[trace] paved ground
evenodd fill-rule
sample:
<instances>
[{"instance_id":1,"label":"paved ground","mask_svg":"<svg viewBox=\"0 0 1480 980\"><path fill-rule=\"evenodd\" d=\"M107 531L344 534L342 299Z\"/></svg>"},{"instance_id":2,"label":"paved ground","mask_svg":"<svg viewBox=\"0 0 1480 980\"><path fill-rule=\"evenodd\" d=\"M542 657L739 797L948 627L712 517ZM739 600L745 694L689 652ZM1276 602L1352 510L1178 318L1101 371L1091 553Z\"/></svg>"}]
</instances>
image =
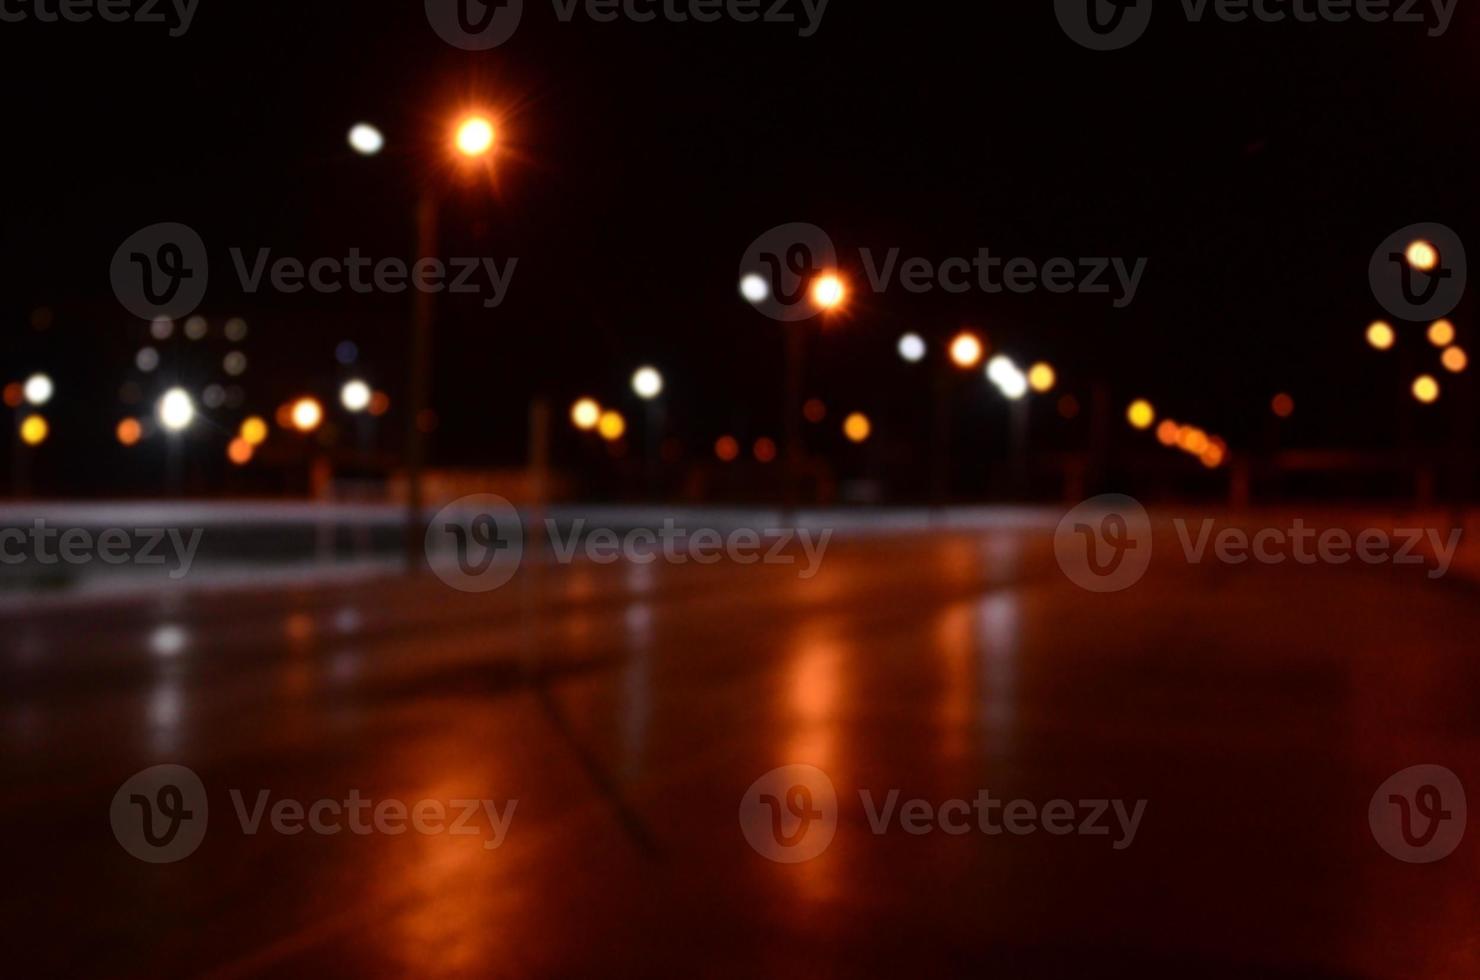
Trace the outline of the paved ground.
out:
<instances>
[{"instance_id":1,"label":"paved ground","mask_svg":"<svg viewBox=\"0 0 1480 980\"><path fill-rule=\"evenodd\" d=\"M1436 864L1406 864L1384 853L1368 824L1368 801L1387 777L1413 764L1440 764L1480 786L1480 606L1474 586L1407 568L1156 563L1139 586L1108 596L1081 591L1060 574L1047 533L997 530L837 541L810 582L785 565L528 567L492 596L464 596L434 581L165 597L12 616L0 636L0 755L3 759L8 974L192 974L856 976L860 974L1046 976L1480 976L1480 833ZM1013 834L872 832L860 790L881 801L891 789L938 804L989 790L995 799L1147 801L1135 836ZM230 791L271 799L462 800L518 801L499 848L484 812L470 823L478 835L243 832ZM144 864L115 840L109 802L131 773L166 762L197 772L209 798L208 830L197 851L175 864ZM820 767L837 789L835 836L815 860L784 865L757 853L741 830L742 797L765 772L790 763Z\"/></svg>"}]
</instances>

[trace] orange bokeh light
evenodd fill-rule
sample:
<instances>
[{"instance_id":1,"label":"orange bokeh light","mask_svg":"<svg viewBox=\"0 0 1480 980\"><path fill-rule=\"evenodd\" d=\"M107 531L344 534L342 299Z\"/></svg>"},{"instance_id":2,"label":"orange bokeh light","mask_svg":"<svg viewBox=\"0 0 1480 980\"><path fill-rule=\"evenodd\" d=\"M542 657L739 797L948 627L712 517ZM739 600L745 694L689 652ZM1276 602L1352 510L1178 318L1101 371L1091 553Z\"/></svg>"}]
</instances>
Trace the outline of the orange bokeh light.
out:
<instances>
[{"instance_id":1,"label":"orange bokeh light","mask_svg":"<svg viewBox=\"0 0 1480 980\"><path fill-rule=\"evenodd\" d=\"M715 454L718 459L726 463L734 462L740 454L740 448L737 440L731 436L727 435L718 439L715 444Z\"/></svg>"}]
</instances>

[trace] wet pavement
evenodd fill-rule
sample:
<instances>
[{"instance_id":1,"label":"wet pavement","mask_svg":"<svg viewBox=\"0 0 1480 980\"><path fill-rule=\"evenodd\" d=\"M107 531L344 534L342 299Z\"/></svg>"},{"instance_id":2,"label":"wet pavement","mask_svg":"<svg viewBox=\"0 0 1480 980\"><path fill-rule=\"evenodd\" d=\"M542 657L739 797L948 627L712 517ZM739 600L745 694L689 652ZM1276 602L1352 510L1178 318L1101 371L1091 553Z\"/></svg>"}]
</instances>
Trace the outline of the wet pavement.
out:
<instances>
[{"instance_id":1,"label":"wet pavement","mask_svg":"<svg viewBox=\"0 0 1480 980\"><path fill-rule=\"evenodd\" d=\"M1388 777L1415 764L1444 765L1471 787L1480 779L1480 594L1469 582L1393 567L1159 563L1131 590L1097 595L1070 584L1042 529L881 536L835 541L810 581L788 565L532 565L491 595L460 594L434 579L251 591L199 591L10 615L0 640L0 752L3 756L8 974L167 975L194 974L853 976L876 973L1029 976L1480 976L1480 849L1473 833L1442 861L1407 864L1382 849L1369 822L1369 801ZM876 834L874 808L892 792L939 807L989 791L996 800L1145 802L1133 837L1106 811L1109 833L989 833L891 821ZM124 850L109 818L114 795L133 773L164 763L197 773L210 807L199 849L174 863L148 864ZM265 790L267 803L362 800L452 810L482 800L459 832L359 833L343 818L335 834L242 828ZM745 834L784 809L834 833L814 859L784 864L785 845L752 847ZM777 784L777 799L746 811L752 783L786 765L816 766L836 789L836 811Z\"/></svg>"}]
</instances>

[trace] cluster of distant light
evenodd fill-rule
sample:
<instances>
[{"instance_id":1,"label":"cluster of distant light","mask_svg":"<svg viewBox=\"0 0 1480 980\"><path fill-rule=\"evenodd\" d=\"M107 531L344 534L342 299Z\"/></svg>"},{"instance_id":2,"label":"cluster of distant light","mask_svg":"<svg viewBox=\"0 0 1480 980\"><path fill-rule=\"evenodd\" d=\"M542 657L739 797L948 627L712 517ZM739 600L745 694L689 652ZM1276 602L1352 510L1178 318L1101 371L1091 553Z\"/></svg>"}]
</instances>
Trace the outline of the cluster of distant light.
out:
<instances>
[{"instance_id":1,"label":"cluster of distant light","mask_svg":"<svg viewBox=\"0 0 1480 980\"><path fill-rule=\"evenodd\" d=\"M1030 393L1047 394L1057 385L1057 373L1051 365L1045 362L1036 362L1025 373L1009 355L999 353L987 361L985 372L988 380L1009 400L1018 401ZM947 354L952 364L962 370L971 370L981 364L987 353L987 344L978 334L968 330L956 334L947 346ZM928 354L928 344L918 334L911 332L901 336L897 345L899 356L907 363L916 364L922 362Z\"/></svg>"},{"instance_id":2,"label":"cluster of distant light","mask_svg":"<svg viewBox=\"0 0 1480 980\"><path fill-rule=\"evenodd\" d=\"M1163 419L1158 425L1156 410L1150 402L1144 399L1135 399L1128 407L1126 413L1127 420L1134 429L1145 431L1156 425L1155 433L1157 440L1166 447L1179 449L1200 460L1203 465L1210 469L1216 469L1223 465L1228 455L1228 445L1223 439L1209 434L1196 426L1181 424L1170 418Z\"/></svg>"},{"instance_id":3,"label":"cluster of distant light","mask_svg":"<svg viewBox=\"0 0 1480 980\"><path fill-rule=\"evenodd\" d=\"M1448 373L1459 374L1466 370L1469 362L1466 350L1456 344L1457 330L1449 319L1440 319L1431 324L1427 332L1428 342L1441 350L1440 364ZM1406 259L1413 268L1425 272L1432 271L1438 264L1440 258L1437 250L1429 241L1419 240L1410 244L1405 252ZM1379 351L1388 351L1396 346L1398 335L1393 326L1385 321L1375 321L1367 327L1366 338L1368 345ZM1410 389L1414 398L1422 404L1432 404L1438 401L1443 390L1435 374L1425 373L1415 378Z\"/></svg>"},{"instance_id":4,"label":"cluster of distant light","mask_svg":"<svg viewBox=\"0 0 1480 980\"><path fill-rule=\"evenodd\" d=\"M1431 324L1427 332L1427 339L1433 347L1440 349L1440 365L1449 373L1460 374L1468 368L1469 360L1466 350L1456 344L1457 330L1449 319L1441 319ZM1366 338L1369 345L1379 351L1391 351L1397 344L1398 336L1393 327L1385 321L1376 321L1367 327ZM1415 378L1411 385L1411 391L1415 399L1424 404L1433 404L1440 398L1442 391L1440 383L1434 374L1424 373Z\"/></svg>"},{"instance_id":5,"label":"cluster of distant light","mask_svg":"<svg viewBox=\"0 0 1480 980\"><path fill-rule=\"evenodd\" d=\"M34 373L22 382L11 382L4 387L3 396L6 406L19 411L18 431L23 444L30 446L40 446L50 435L50 423L40 410L52 400L56 390L52 379L44 373Z\"/></svg>"}]
</instances>

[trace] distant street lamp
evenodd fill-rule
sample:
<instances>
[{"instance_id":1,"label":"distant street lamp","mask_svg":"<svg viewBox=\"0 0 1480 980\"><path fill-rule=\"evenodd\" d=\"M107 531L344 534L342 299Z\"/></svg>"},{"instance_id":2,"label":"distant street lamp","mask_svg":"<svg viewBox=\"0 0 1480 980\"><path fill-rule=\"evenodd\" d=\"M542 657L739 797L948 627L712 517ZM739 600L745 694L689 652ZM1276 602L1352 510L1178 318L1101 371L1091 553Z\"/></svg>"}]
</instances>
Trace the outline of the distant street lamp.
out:
<instances>
[{"instance_id":1,"label":"distant street lamp","mask_svg":"<svg viewBox=\"0 0 1480 980\"><path fill-rule=\"evenodd\" d=\"M1046 394L1054 389L1057 379L1055 370L1051 365L1045 362L1038 362L1031 366L1027 374L1027 379L1030 387L1035 393Z\"/></svg>"},{"instance_id":2,"label":"distant street lamp","mask_svg":"<svg viewBox=\"0 0 1480 980\"><path fill-rule=\"evenodd\" d=\"M1444 367L1449 371L1456 374L1464 372L1468 366L1468 356L1465 350L1457 346L1453 346L1444 351L1441 360Z\"/></svg>"},{"instance_id":3,"label":"distant street lamp","mask_svg":"<svg viewBox=\"0 0 1480 980\"><path fill-rule=\"evenodd\" d=\"M23 390L25 400L28 404L38 407L43 406L50 401L54 393L54 386L50 377L42 372L30 376L24 383Z\"/></svg>"},{"instance_id":4,"label":"distant street lamp","mask_svg":"<svg viewBox=\"0 0 1480 980\"><path fill-rule=\"evenodd\" d=\"M319 428L323 420L323 407L315 398L306 396L295 401L291 408L290 416L293 427L300 432L306 434L311 433Z\"/></svg>"},{"instance_id":5,"label":"distant street lamp","mask_svg":"<svg viewBox=\"0 0 1480 980\"><path fill-rule=\"evenodd\" d=\"M1423 404L1434 404L1439 398L1442 391L1436 379L1429 375L1422 375L1415 380L1412 387L1412 394L1417 401Z\"/></svg>"},{"instance_id":6,"label":"distant street lamp","mask_svg":"<svg viewBox=\"0 0 1480 980\"><path fill-rule=\"evenodd\" d=\"M859 445L866 442L872 434L872 424L869 418L863 413L856 412L847 416L843 425L844 434L849 441Z\"/></svg>"},{"instance_id":7,"label":"distant street lamp","mask_svg":"<svg viewBox=\"0 0 1480 980\"><path fill-rule=\"evenodd\" d=\"M1366 333L1367 343L1376 350L1383 351L1390 350L1394 345L1397 338L1391 325L1383 321L1376 321L1369 326Z\"/></svg>"},{"instance_id":8,"label":"distant street lamp","mask_svg":"<svg viewBox=\"0 0 1480 980\"><path fill-rule=\"evenodd\" d=\"M835 273L825 273L814 280L811 289L811 298L814 305L823 312L835 311L843 305L847 297L847 288L841 277Z\"/></svg>"},{"instance_id":9,"label":"distant street lamp","mask_svg":"<svg viewBox=\"0 0 1480 980\"><path fill-rule=\"evenodd\" d=\"M597 428L603 411L595 400L588 398L582 398L573 404L570 415L572 423L577 429L588 432Z\"/></svg>"},{"instance_id":10,"label":"distant street lamp","mask_svg":"<svg viewBox=\"0 0 1480 980\"><path fill-rule=\"evenodd\" d=\"M28 446L35 447L43 443L49 435L49 425L44 416L37 414L30 414L22 421L19 431L22 442Z\"/></svg>"},{"instance_id":11,"label":"distant street lamp","mask_svg":"<svg viewBox=\"0 0 1480 980\"><path fill-rule=\"evenodd\" d=\"M486 156L493 148L495 141L495 131L491 122L483 115L473 115L463 120L456 129L455 145L459 153L466 157L477 158Z\"/></svg>"},{"instance_id":12,"label":"distant street lamp","mask_svg":"<svg viewBox=\"0 0 1480 980\"><path fill-rule=\"evenodd\" d=\"M365 381L358 379L354 379L344 383L340 390L340 400L343 407L351 413L358 414L368 410L373 396L373 391Z\"/></svg>"},{"instance_id":13,"label":"distant street lamp","mask_svg":"<svg viewBox=\"0 0 1480 980\"><path fill-rule=\"evenodd\" d=\"M1452 322L1444 318L1432 324L1428 332L1428 338L1435 347L1446 348L1453 344L1456 336L1456 331Z\"/></svg>"},{"instance_id":14,"label":"distant street lamp","mask_svg":"<svg viewBox=\"0 0 1480 980\"><path fill-rule=\"evenodd\" d=\"M980 338L971 332L962 332L954 338L949 348L950 358L953 364L963 370L970 370L980 364L985 354L985 348Z\"/></svg>"},{"instance_id":15,"label":"distant street lamp","mask_svg":"<svg viewBox=\"0 0 1480 980\"><path fill-rule=\"evenodd\" d=\"M348 143L354 151L363 156L373 156L379 153L384 147L384 138L379 129L369 123L360 123L352 127L348 135Z\"/></svg>"},{"instance_id":16,"label":"distant street lamp","mask_svg":"<svg viewBox=\"0 0 1480 980\"><path fill-rule=\"evenodd\" d=\"M1438 254L1436 249L1430 242L1419 240L1410 244L1405 252L1408 263L1417 270L1427 272L1432 270L1438 265Z\"/></svg>"},{"instance_id":17,"label":"distant street lamp","mask_svg":"<svg viewBox=\"0 0 1480 980\"><path fill-rule=\"evenodd\" d=\"M631 382L633 391L637 396L645 401L651 401L656 398L662 393L664 386L664 379L658 370L650 366L645 366L638 369L632 377Z\"/></svg>"},{"instance_id":18,"label":"distant street lamp","mask_svg":"<svg viewBox=\"0 0 1480 980\"><path fill-rule=\"evenodd\" d=\"M161 425L168 433L177 434L186 430L193 422L196 412L192 397L182 388L176 387L168 390L159 400L156 407L156 415Z\"/></svg>"},{"instance_id":19,"label":"distant street lamp","mask_svg":"<svg viewBox=\"0 0 1480 980\"><path fill-rule=\"evenodd\" d=\"M749 302L753 304L760 304L770 297L770 287L764 277L755 273L751 273L744 276L740 283L740 293Z\"/></svg>"},{"instance_id":20,"label":"distant street lamp","mask_svg":"<svg viewBox=\"0 0 1480 980\"><path fill-rule=\"evenodd\" d=\"M1137 399L1131 403L1127 410L1127 419L1132 426L1139 430L1147 430L1155 423L1156 413L1151 403L1143 399Z\"/></svg>"},{"instance_id":21,"label":"distant street lamp","mask_svg":"<svg viewBox=\"0 0 1480 980\"><path fill-rule=\"evenodd\" d=\"M913 364L918 363L925 358L927 351L927 346L924 340L916 333L906 333L899 339L897 347L899 356L907 363Z\"/></svg>"}]
</instances>

